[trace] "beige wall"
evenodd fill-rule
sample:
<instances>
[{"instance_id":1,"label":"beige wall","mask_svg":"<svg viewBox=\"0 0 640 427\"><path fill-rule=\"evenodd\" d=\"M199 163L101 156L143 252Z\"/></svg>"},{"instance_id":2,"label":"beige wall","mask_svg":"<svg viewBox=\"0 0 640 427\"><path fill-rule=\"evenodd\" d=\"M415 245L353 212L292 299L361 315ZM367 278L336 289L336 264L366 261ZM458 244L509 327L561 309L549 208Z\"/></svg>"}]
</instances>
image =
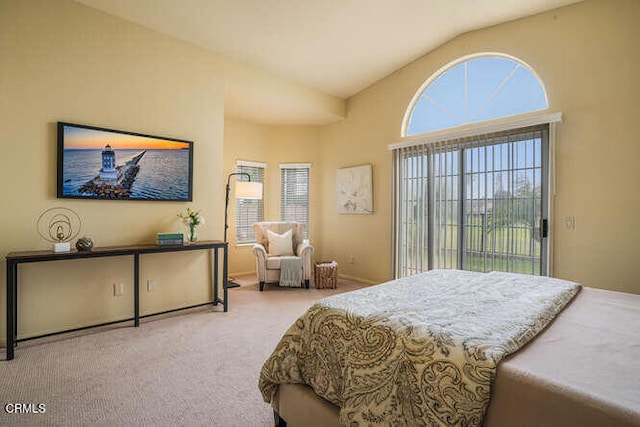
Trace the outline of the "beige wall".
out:
<instances>
[{"instance_id":1,"label":"beige wall","mask_svg":"<svg viewBox=\"0 0 640 427\"><path fill-rule=\"evenodd\" d=\"M640 25L640 2L633 0L590 1L460 36L349 99L346 120L322 130L323 195L325 202L322 207L322 250L326 257L333 256L339 261L341 274L380 282L390 279L391 157L386 145L398 141L403 115L412 97L424 81L441 67L462 56L479 52L501 52L521 58L535 69L546 85L551 111L563 112L564 122L557 128L557 192L553 227L555 276L575 280L590 286L640 293L640 226L639 166L640 148L635 124L640 116L638 73L640 66ZM372 163L374 168L374 214L369 216L337 215L335 205L335 169L364 163ZM561 219L566 216L576 216L576 230L564 230ZM349 265L349 255L353 255L354 263Z\"/></svg>"},{"instance_id":2,"label":"beige wall","mask_svg":"<svg viewBox=\"0 0 640 427\"><path fill-rule=\"evenodd\" d=\"M322 203L321 169L320 157L321 145L319 139L319 128L300 126L263 126L236 119L226 119L225 124L224 161L225 177L235 170L237 160L262 162L266 164L266 172L264 190L264 221L280 221L280 163L310 163L310 214L309 237L316 250L313 257L318 259L321 234L320 207ZM228 239L230 243L229 254L229 270L232 276L255 272L255 258L251 251L252 245L236 245L235 226L236 212L234 200L231 198L229 208L229 224ZM232 197L236 179L232 178L231 183Z\"/></svg>"},{"instance_id":3,"label":"beige wall","mask_svg":"<svg viewBox=\"0 0 640 427\"><path fill-rule=\"evenodd\" d=\"M70 1L4 1L0 2L0 140L3 156L0 178L2 185L0 235L0 258L10 251L51 247L38 235L36 224L39 214L49 207L62 206L77 210L83 221L82 235L90 236L98 246L153 242L157 231L181 230L176 214L188 207L201 209L207 223L200 232L203 238L222 239L222 147L224 120L223 84L217 70L215 57L202 50ZM66 121L194 140L194 203L56 200L56 121ZM119 257L23 265L19 269L19 337L129 317L133 310L132 257ZM141 312L146 313L206 301L210 297L207 253L143 255L141 278L156 280L156 292L141 295ZM5 291L0 296L0 336L5 334ZM113 297L113 283L124 282L125 296Z\"/></svg>"}]
</instances>

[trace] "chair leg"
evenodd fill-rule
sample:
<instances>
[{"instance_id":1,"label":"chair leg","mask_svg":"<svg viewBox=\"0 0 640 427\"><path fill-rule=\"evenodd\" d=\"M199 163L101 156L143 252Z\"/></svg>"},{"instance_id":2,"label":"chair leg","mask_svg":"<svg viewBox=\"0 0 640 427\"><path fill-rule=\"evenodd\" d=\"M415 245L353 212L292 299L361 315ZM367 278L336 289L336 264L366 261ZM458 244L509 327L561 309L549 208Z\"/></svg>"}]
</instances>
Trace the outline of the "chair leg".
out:
<instances>
[{"instance_id":1,"label":"chair leg","mask_svg":"<svg viewBox=\"0 0 640 427\"><path fill-rule=\"evenodd\" d=\"M286 421L280 417L280 416L275 410L273 411L274 417L275 427L286 427L287 425Z\"/></svg>"},{"instance_id":2,"label":"chair leg","mask_svg":"<svg viewBox=\"0 0 640 427\"><path fill-rule=\"evenodd\" d=\"M261 293L263 291L265 282L264 281L260 281L262 282L259 282L259 289Z\"/></svg>"},{"instance_id":3,"label":"chair leg","mask_svg":"<svg viewBox=\"0 0 640 427\"><path fill-rule=\"evenodd\" d=\"M310 280L308 279L306 279L305 282L305 288L308 289L309 289L310 284Z\"/></svg>"}]
</instances>

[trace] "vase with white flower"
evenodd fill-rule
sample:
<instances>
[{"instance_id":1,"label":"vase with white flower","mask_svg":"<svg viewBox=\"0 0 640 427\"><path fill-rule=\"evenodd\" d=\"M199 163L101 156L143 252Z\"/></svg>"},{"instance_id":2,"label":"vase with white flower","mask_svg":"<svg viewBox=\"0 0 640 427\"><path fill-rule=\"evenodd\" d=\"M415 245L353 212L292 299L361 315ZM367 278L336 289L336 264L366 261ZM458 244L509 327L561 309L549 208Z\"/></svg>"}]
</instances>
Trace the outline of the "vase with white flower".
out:
<instances>
[{"instance_id":1,"label":"vase with white flower","mask_svg":"<svg viewBox=\"0 0 640 427\"><path fill-rule=\"evenodd\" d=\"M181 218L183 223L187 229L186 243L195 243L198 239L197 232L197 228L201 227L205 222L204 218L200 215L200 211L194 211L187 207L186 213L182 213L178 214L178 217Z\"/></svg>"}]
</instances>

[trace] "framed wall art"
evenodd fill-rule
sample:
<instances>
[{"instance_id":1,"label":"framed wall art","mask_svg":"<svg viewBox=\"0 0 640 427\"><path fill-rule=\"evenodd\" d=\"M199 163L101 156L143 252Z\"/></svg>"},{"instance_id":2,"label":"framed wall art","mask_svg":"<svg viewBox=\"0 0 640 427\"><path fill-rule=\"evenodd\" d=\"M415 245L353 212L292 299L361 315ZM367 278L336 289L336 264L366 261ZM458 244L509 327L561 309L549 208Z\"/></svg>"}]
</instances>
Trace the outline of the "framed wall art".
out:
<instances>
[{"instance_id":1,"label":"framed wall art","mask_svg":"<svg viewBox=\"0 0 640 427\"><path fill-rule=\"evenodd\" d=\"M336 176L337 210L339 214L373 214L372 167L371 163L366 165L338 169Z\"/></svg>"}]
</instances>

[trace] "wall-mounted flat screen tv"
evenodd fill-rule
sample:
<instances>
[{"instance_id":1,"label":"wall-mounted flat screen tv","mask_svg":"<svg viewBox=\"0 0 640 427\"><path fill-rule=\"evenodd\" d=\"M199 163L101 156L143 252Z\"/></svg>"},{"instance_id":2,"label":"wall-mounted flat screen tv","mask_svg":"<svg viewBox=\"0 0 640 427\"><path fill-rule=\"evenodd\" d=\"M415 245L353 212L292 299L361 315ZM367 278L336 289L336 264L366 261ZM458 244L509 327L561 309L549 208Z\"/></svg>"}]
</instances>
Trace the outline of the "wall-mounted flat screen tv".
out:
<instances>
[{"instance_id":1,"label":"wall-mounted flat screen tv","mask_svg":"<svg viewBox=\"0 0 640 427\"><path fill-rule=\"evenodd\" d=\"M57 194L58 198L67 198L119 200L188 201L192 201L193 142L170 138L61 122L58 122L58 131Z\"/></svg>"}]
</instances>

